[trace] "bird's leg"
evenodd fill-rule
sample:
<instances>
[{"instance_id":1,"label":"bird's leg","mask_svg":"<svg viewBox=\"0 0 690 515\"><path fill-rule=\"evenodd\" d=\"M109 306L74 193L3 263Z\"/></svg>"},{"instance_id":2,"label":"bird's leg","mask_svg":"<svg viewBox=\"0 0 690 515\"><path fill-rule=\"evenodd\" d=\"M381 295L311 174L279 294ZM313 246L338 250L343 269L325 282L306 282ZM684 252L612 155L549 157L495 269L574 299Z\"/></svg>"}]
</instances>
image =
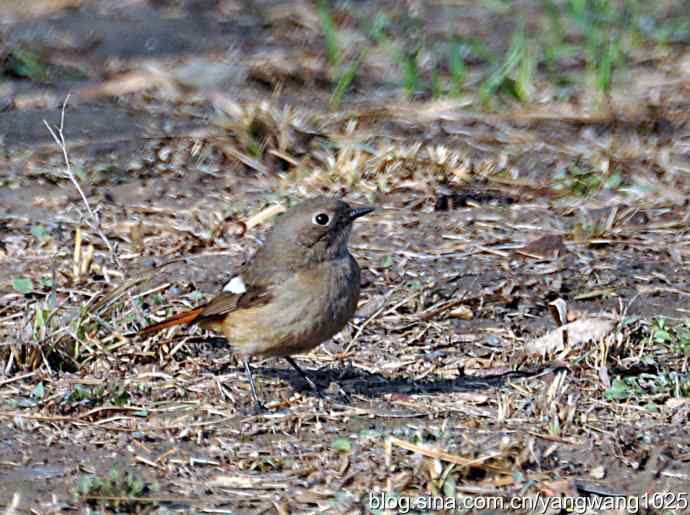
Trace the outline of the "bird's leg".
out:
<instances>
[{"instance_id":1,"label":"bird's leg","mask_svg":"<svg viewBox=\"0 0 690 515\"><path fill-rule=\"evenodd\" d=\"M255 382L249 360L248 358L244 360L245 371L250 384L252 396L255 402L256 407L256 411L259 413L266 411L266 409L263 405L259 399L256 390Z\"/></svg>"},{"instance_id":2,"label":"bird's leg","mask_svg":"<svg viewBox=\"0 0 690 515\"><path fill-rule=\"evenodd\" d=\"M314 392L320 397L323 398L322 392L312 380L297 364L290 356L286 356L285 359L300 375L309 385Z\"/></svg>"}]
</instances>

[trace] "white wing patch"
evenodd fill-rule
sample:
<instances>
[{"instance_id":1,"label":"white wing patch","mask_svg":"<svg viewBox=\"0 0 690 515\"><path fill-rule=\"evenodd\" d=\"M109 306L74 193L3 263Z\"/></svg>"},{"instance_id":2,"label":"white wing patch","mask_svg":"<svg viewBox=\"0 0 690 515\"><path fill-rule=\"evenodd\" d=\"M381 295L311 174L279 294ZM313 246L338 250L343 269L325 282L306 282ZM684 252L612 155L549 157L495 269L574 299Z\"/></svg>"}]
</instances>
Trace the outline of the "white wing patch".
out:
<instances>
[{"instance_id":1,"label":"white wing patch","mask_svg":"<svg viewBox=\"0 0 690 515\"><path fill-rule=\"evenodd\" d=\"M244 294L247 290L246 285L241 276L237 275L232 278L223 288L223 292L228 292L236 294Z\"/></svg>"}]
</instances>

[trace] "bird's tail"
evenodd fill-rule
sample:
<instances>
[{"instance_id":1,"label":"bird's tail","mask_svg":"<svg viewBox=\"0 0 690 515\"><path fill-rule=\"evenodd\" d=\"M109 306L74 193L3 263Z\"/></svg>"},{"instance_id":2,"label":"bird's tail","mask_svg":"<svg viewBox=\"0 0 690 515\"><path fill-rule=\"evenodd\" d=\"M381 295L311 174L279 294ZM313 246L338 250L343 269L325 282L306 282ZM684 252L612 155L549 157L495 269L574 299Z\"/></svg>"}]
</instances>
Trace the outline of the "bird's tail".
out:
<instances>
[{"instance_id":1,"label":"bird's tail","mask_svg":"<svg viewBox=\"0 0 690 515\"><path fill-rule=\"evenodd\" d=\"M160 322L151 325L142 329L135 334L138 336L148 336L166 328L184 324L189 324L194 322L204 310L205 306L200 306L188 311L180 313Z\"/></svg>"}]
</instances>

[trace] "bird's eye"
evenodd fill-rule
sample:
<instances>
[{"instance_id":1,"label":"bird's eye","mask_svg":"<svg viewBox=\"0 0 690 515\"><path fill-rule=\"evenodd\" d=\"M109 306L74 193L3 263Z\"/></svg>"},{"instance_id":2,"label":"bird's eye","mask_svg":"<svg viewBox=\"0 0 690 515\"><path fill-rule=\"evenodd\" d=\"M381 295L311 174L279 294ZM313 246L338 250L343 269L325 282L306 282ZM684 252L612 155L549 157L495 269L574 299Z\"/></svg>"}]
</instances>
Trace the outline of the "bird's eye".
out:
<instances>
[{"instance_id":1,"label":"bird's eye","mask_svg":"<svg viewBox=\"0 0 690 515\"><path fill-rule=\"evenodd\" d=\"M317 213L313 218L313 223L322 226L327 226L330 222L330 217L325 213Z\"/></svg>"}]
</instances>

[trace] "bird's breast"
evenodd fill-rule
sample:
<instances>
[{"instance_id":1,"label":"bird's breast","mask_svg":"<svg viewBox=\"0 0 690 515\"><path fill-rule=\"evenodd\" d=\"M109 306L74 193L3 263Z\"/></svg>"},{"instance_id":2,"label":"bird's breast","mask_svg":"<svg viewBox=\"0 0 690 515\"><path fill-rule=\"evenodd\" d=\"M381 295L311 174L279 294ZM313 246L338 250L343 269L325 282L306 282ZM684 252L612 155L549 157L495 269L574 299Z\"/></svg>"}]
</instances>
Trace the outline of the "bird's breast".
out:
<instances>
[{"instance_id":1,"label":"bird's breast","mask_svg":"<svg viewBox=\"0 0 690 515\"><path fill-rule=\"evenodd\" d=\"M223 331L234 350L249 355L260 354L270 356L284 356L308 351L331 337L343 328L356 311L360 290L360 270L354 258L349 253L344 257L314 265L291 274L282 283L272 285L269 292L272 298L266 304L230 312L223 324Z\"/></svg>"}]
</instances>

